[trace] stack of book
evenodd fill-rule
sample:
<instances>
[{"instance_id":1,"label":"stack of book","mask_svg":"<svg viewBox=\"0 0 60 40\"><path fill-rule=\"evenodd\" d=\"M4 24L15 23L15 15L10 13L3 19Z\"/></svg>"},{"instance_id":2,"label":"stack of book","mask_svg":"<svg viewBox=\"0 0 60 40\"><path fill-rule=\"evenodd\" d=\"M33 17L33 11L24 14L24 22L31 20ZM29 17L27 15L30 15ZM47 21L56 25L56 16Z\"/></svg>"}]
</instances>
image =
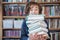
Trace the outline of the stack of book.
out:
<instances>
[{"instance_id":1,"label":"stack of book","mask_svg":"<svg viewBox=\"0 0 60 40\"><path fill-rule=\"evenodd\" d=\"M47 25L44 20L44 16L42 15L28 15L26 18L27 22L26 20L26 23L29 29L28 32L29 30L29 34L33 34L37 32L39 33L37 34L46 34L48 38L48 36L47 31L48 33Z\"/></svg>"}]
</instances>

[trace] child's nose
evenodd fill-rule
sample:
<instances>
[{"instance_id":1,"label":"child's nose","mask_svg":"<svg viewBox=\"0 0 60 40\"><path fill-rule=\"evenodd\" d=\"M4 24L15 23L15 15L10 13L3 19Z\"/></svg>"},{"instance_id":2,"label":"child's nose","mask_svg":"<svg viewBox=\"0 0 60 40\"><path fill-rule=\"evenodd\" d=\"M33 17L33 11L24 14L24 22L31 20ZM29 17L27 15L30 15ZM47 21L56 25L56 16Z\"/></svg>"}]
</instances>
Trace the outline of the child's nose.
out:
<instances>
[{"instance_id":1,"label":"child's nose","mask_svg":"<svg viewBox=\"0 0 60 40\"><path fill-rule=\"evenodd\" d=\"M34 9L33 12L34 13L35 13Z\"/></svg>"}]
</instances>

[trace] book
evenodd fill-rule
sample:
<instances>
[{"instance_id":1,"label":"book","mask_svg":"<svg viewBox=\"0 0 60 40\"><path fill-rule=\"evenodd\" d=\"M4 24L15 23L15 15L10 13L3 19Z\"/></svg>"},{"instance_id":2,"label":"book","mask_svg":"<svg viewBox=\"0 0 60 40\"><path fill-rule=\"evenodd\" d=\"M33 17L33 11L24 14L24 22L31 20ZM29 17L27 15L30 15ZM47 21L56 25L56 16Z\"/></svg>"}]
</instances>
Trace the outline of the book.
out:
<instances>
[{"instance_id":1,"label":"book","mask_svg":"<svg viewBox=\"0 0 60 40\"><path fill-rule=\"evenodd\" d=\"M7 20L3 20L3 28L13 28L13 20L5 19Z\"/></svg>"},{"instance_id":2,"label":"book","mask_svg":"<svg viewBox=\"0 0 60 40\"><path fill-rule=\"evenodd\" d=\"M8 0L8 2L12 2L12 0Z\"/></svg>"},{"instance_id":3,"label":"book","mask_svg":"<svg viewBox=\"0 0 60 40\"><path fill-rule=\"evenodd\" d=\"M28 0L23 0L23 3L26 3L27 1Z\"/></svg>"},{"instance_id":4,"label":"book","mask_svg":"<svg viewBox=\"0 0 60 40\"><path fill-rule=\"evenodd\" d=\"M53 6L51 7L50 16L55 16L55 7Z\"/></svg>"},{"instance_id":5,"label":"book","mask_svg":"<svg viewBox=\"0 0 60 40\"><path fill-rule=\"evenodd\" d=\"M8 0L3 0L3 2L8 2Z\"/></svg>"},{"instance_id":6,"label":"book","mask_svg":"<svg viewBox=\"0 0 60 40\"><path fill-rule=\"evenodd\" d=\"M22 26L23 20L14 20L14 28L21 28Z\"/></svg>"},{"instance_id":7,"label":"book","mask_svg":"<svg viewBox=\"0 0 60 40\"><path fill-rule=\"evenodd\" d=\"M12 2L16 2L18 0L12 0Z\"/></svg>"}]
</instances>

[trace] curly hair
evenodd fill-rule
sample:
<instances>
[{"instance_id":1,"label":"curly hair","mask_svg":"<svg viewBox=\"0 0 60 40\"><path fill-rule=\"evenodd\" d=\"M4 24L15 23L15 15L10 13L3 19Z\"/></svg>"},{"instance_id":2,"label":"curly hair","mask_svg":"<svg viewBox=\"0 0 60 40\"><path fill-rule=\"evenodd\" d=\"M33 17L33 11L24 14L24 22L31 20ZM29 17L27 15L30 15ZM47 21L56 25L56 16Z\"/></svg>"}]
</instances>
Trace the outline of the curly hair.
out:
<instances>
[{"instance_id":1,"label":"curly hair","mask_svg":"<svg viewBox=\"0 0 60 40\"><path fill-rule=\"evenodd\" d=\"M30 1L32 2L29 2L26 4L25 13L27 16L29 13L31 4L32 5L37 5L39 8L39 14L43 13L42 12L42 8L40 4L36 2Z\"/></svg>"}]
</instances>

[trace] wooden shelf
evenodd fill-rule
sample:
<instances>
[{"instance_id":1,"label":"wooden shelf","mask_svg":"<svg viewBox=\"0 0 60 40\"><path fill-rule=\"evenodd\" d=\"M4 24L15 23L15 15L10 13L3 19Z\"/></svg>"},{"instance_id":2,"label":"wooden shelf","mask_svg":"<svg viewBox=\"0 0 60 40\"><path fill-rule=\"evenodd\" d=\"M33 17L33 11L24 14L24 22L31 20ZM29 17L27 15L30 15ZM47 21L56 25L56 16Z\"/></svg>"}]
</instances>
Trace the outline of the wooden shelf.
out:
<instances>
[{"instance_id":1,"label":"wooden shelf","mask_svg":"<svg viewBox=\"0 0 60 40\"><path fill-rule=\"evenodd\" d=\"M25 18L25 16L3 16L3 18ZM60 16L47 16L44 18L60 18Z\"/></svg>"},{"instance_id":2,"label":"wooden shelf","mask_svg":"<svg viewBox=\"0 0 60 40\"><path fill-rule=\"evenodd\" d=\"M2 2L2 4L24 4L28 3L27 1L26 3L20 2ZM40 2L40 4L60 4L60 0L59 2Z\"/></svg>"},{"instance_id":3,"label":"wooden shelf","mask_svg":"<svg viewBox=\"0 0 60 40\"><path fill-rule=\"evenodd\" d=\"M25 16L3 16L3 18L25 18Z\"/></svg>"},{"instance_id":4,"label":"wooden shelf","mask_svg":"<svg viewBox=\"0 0 60 40\"><path fill-rule=\"evenodd\" d=\"M22 37L14 36L8 37L5 36L1 38L20 38Z\"/></svg>"},{"instance_id":5,"label":"wooden shelf","mask_svg":"<svg viewBox=\"0 0 60 40\"><path fill-rule=\"evenodd\" d=\"M47 16L44 18L60 18L60 16Z\"/></svg>"},{"instance_id":6,"label":"wooden shelf","mask_svg":"<svg viewBox=\"0 0 60 40\"><path fill-rule=\"evenodd\" d=\"M59 31L60 29L60 28L50 28L49 30L55 31L53 30Z\"/></svg>"},{"instance_id":7,"label":"wooden shelf","mask_svg":"<svg viewBox=\"0 0 60 40\"><path fill-rule=\"evenodd\" d=\"M26 4L27 2L26 3L18 2L2 2L2 4Z\"/></svg>"},{"instance_id":8,"label":"wooden shelf","mask_svg":"<svg viewBox=\"0 0 60 40\"><path fill-rule=\"evenodd\" d=\"M3 28L3 30L21 30L21 28Z\"/></svg>"}]
</instances>

